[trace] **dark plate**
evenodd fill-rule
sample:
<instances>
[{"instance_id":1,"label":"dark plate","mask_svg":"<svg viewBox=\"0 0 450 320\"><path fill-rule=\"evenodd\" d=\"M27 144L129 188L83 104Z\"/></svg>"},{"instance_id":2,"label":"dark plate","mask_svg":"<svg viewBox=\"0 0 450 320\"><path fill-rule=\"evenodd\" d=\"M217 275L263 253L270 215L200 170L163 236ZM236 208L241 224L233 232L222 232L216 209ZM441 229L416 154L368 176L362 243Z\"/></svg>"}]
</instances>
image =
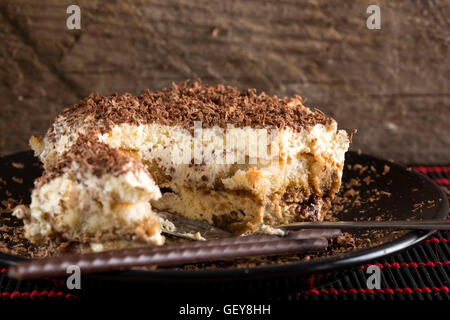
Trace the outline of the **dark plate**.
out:
<instances>
[{"instance_id":1,"label":"dark plate","mask_svg":"<svg viewBox=\"0 0 450 320\"><path fill-rule=\"evenodd\" d=\"M446 219L448 211L448 202L443 200L447 198L440 188L424 175L410 171L406 167L370 156L347 152L343 179L343 186L354 178L366 176L370 172L373 180L368 186L364 183L357 189L364 203L357 209L350 208L348 212L337 217L342 220L367 219L374 219L380 216L396 220L415 219ZM395 239L388 237L381 244L363 249L359 249L346 253L311 259L312 260L244 268L231 267L199 270L169 269L161 269L152 271L134 270L92 275L91 279L106 280L173 283L188 282L252 280L285 279L301 276L311 273L320 273L370 262L405 249L417 244L434 233L434 231L412 231ZM34 158L31 152L24 152L0 158L0 176L6 183L8 190L14 199L23 199L25 203L29 202L30 194L29 190L33 185L33 180L41 174L39 162ZM364 198L375 189L386 192L390 196L382 196L372 202L366 202ZM24 258L0 253L0 263L9 264ZM348 166L359 164L367 168L362 174L357 170ZM0 201L7 199L4 186L0 191ZM12 162L19 162L25 165L24 169L12 167ZM23 178L23 183L14 182L13 177ZM385 166L389 166L389 172L385 172Z\"/></svg>"}]
</instances>

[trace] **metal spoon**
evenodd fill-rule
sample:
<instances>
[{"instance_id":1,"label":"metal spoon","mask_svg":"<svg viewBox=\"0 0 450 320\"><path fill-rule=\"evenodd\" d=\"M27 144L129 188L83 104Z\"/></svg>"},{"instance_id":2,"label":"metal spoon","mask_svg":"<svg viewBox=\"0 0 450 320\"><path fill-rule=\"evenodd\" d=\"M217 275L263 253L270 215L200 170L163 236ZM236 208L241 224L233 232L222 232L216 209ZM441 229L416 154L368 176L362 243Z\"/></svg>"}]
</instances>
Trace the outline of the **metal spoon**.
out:
<instances>
[{"instance_id":1,"label":"metal spoon","mask_svg":"<svg viewBox=\"0 0 450 320\"><path fill-rule=\"evenodd\" d=\"M161 226L163 233L168 234L173 236L190 240L205 240L223 238L232 237L232 234L222 229L213 226L207 223L190 219L180 216L172 214L165 212L156 212L160 217L167 220L173 224L176 228L168 228L166 224L162 223Z\"/></svg>"},{"instance_id":2,"label":"metal spoon","mask_svg":"<svg viewBox=\"0 0 450 320\"><path fill-rule=\"evenodd\" d=\"M450 220L395 220L393 221L347 221L325 222L299 222L273 227L276 229L280 229L284 231L306 229L391 229L414 230L450 230ZM163 232L174 236L191 240L205 240L230 237L234 235L224 230L202 222L193 220L176 215L164 212L158 212L158 215L174 224L175 229L171 230L166 228L162 225Z\"/></svg>"},{"instance_id":3,"label":"metal spoon","mask_svg":"<svg viewBox=\"0 0 450 320\"><path fill-rule=\"evenodd\" d=\"M395 221L347 221L325 222L299 222L278 226L277 228L284 230L288 230L311 229L315 228L326 229L330 228L347 229L391 229L414 230L450 230L450 220L401 220Z\"/></svg>"}]
</instances>

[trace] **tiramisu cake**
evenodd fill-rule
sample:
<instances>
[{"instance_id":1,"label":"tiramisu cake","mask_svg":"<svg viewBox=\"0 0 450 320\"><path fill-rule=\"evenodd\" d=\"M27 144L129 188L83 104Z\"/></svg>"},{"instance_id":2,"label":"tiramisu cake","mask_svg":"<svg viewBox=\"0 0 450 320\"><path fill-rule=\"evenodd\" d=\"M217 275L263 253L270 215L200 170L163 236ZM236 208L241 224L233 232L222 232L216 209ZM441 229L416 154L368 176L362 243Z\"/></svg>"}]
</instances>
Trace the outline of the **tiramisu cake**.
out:
<instances>
[{"instance_id":1,"label":"tiramisu cake","mask_svg":"<svg viewBox=\"0 0 450 320\"><path fill-rule=\"evenodd\" d=\"M149 201L155 212L164 211L207 222L239 234L255 231L265 227L302 220L321 221L340 185L345 153L349 146L351 135L342 130L338 131L336 122L318 110L313 111L302 105L302 100L299 96L281 99L251 90L240 91L227 85L205 86L199 81L192 83L185 82L157 92L146 91L137 98L129 94L108 96L93 95L58 115L43 138L31 138L30 144L44 165L45 173L36 183L29 214L24 215L29 237L35 239L57 235L69 240L100 243L109 240L135 240L158 244L162 242Z\"/></svg>"}]
</instances>

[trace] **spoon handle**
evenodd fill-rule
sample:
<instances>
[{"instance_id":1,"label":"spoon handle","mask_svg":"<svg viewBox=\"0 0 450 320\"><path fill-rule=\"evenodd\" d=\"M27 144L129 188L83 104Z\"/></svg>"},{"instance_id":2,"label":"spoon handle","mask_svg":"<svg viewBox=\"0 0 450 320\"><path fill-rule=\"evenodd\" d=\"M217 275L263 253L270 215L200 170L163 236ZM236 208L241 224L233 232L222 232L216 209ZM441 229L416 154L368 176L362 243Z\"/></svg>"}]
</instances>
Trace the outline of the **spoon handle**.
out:
<instances>
[{"instance_id":1,"label":"spoon handle","mask_svg":"<svg viewBox=\"0 0 450 320\"><path fill-rule=\"evenodd\" d=\"M283 230L293 230L317 228L325 229L326 228L349 229L392 229L415 230L450 230L450 220L412 220L410 221L348 221L326 222L298 222L279 226L277 227Z\"/></svg>"}]
</instances>

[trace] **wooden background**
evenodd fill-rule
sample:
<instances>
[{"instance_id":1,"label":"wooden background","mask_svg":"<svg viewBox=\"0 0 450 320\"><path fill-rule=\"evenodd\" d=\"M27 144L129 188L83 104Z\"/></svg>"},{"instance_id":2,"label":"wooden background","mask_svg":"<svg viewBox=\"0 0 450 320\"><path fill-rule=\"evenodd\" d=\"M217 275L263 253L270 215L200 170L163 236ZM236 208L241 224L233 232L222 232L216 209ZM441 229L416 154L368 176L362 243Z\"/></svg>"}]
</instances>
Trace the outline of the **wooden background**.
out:
<instances>
[{"instance_id":1,"label":"wooden background","mask_svg":"<svg viewBox=\"0 0 450 320\"><path fill-rule=\"evenodd\" d=\"M354 139L353 149L359 148L368 153L410 163L450 163L450 95L449 82L450 2L445 0L413 1L329 1L249 0L243 1L217 0L65 1L1 0L0 5L0 156L26 149L30 134L43 134L54 116L64 107L72 105L91 92L103 94L130 92L137 95L146 88L157 89L190 78L200 77L211 85L219 82L243 88L252 87L282 96L297 93L308 99L307 106L317 107L336 118L341 127L360 130ZM66 29L67 8L71 3L81 6L81 31ZM366 29L367 8L370 3L381 6L381 30Z\"/></svg>"}]
</instances>

